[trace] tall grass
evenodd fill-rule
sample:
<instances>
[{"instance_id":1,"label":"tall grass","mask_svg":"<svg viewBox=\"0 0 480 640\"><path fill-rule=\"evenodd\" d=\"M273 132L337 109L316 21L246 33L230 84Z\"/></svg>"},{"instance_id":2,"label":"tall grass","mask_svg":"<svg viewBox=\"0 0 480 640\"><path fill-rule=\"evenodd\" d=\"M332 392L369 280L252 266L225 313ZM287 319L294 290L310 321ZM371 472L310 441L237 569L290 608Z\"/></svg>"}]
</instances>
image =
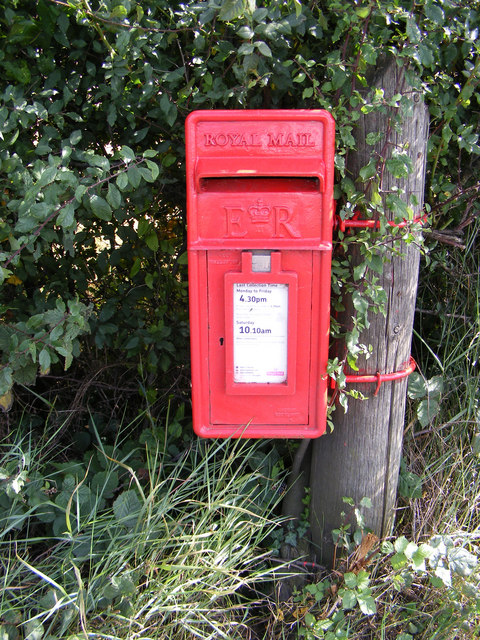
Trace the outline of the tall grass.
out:
<instances>
[{"instance_id":1,"label":"tall grass","mask_svg":"<svg viewBox=\"0 0 480 640\"><path fill-rule=\"evenodd\" d=\"M81 462L69 469L42 459L42 451L24 448L32 443L25 440L4 448L4 470L16 455L17 471L22 460L28 460L24 485L11 487L2 500L4 532L0 540L0 555L3 564L0 609L2 638L50 639L75 637L121 639L248 638L257 607L274 596L274 571L265 542L280 523L272 514L282 492L280 477L274 481L252 465L251 444L227 442L195 442L181 454L173 457L165 451L138 444L146 467L132 468L135 450L121 445L97 453L105 458L104 470L92 472L93 460L85 478ZM41 477L45 500L31 500L30 483ZM70 491L68 501L60 499L66 481ZM49 496L45 485L58 488ZM75 473L75 485L69 485L71 473ZM269 462L267 453L261 459Z\"/></svg>"},{"instance_id":2,"label":"tall grass","mask_svg":"<svg viewBox=\"0 0 480 640\"><path fill-rule=\"evenodd\" d=\"M275 515L283 493L282 462L271 443L190 440L177 424L174 435L143 413L117 429L112 443L92 418L88 427L94 443L72 460L72 451L59 447L66 440L63 425L31 428L28 410L0 445L0 640L166 639L292 640L296 638L335 640L470 640L480 635L480 579L477 561L480 557L480 258L477 244L479 221L469 229L466 251L436 247L424 268L419 296L414 353L424 379L425 397L410 399L404 446L403 481L394 536L363 556L360 532L345 529L334 573L311 565L307 584L282 603L277 596L279 575L287 570L273 557L282 540L281 518Z\"/></svg>"},{"instance_id":3,"label":"tall grass","mask_svg":"<svg viewBox=\"0 0 480 640\"><path fill-rule=\"evenodd\" d=\"M478 245L478 233L480 225L478 219L467 234L465 250L436 249L441 253L438 260L433 256L431 265L427 266L418 302L419 307L416 344L423 375L427 378L442 376L443 392L438 413L425 428L416 423L414 413L405 440L405 452L411 469L423 478L423 496L413 502L412 534L417 538L432 532L480 532L480 487L479 460L480 451L478 436L480 432L480 256Z\"/></svg>"}]
</instances>

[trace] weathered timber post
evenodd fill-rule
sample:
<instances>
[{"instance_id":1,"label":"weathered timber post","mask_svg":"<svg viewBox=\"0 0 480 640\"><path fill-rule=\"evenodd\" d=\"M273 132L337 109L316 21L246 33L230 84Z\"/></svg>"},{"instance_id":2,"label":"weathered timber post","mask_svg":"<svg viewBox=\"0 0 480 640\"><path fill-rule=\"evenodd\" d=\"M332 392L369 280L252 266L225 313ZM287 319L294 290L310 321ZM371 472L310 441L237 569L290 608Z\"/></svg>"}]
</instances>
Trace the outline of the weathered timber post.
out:
<instances>
[{"instance_id":1,"label":"weathered timber post","mask_svg":"<svg viewBox=\"0 0 480 640\"><path fill-rule=\"evenodd\" d=\"M310 468L312 540L315 554L325 563L331 563L333 553L332 530L341 524L340 512L347 510L342 497L350 497L358 504L363 497L371 498L372 508L364 511L366 525L380 537L390 534L393 521L403 433L407 379L383 383L375 397L375 385L361 384L355 385L369 400L349 400L348 413L339 407L333 415L335 430L314 441ZM396 94L409 94L413 104L412 114L404 118L399 130L392 126L393 106L361 115L355 134L357 149L349 155L347 166L350 176L358 182L360 169L367 164L373 151L379 157L390 158L393 150L406 148L413 164L413 172L405 179L396 179L387 171L382 173L380 190L388 219L394 220L396 213L386 209L385 195L397 188L401 198L412 206L415 216L421 215L423 204L428 126L428 115L422 97L407 86L404 69L389 59L382 67L377 69L369 88L383 88L386 102ZM387 294L386 316L369 314L370 326L360 336L360 343L373 345L372 357L359 362L360 371L370 374L394 372L403 369L409 361L419 265L419 251L417 246L392 240L392 244L401 254L391 253L390 262L385 262L380 284ZM368 133L384 131L384 138L374 147L365 144ZM351 303L344 316L347 323L354 312ZM411 196L416 196L417 205L412 205Z\"/></svg>"}]
</instances>

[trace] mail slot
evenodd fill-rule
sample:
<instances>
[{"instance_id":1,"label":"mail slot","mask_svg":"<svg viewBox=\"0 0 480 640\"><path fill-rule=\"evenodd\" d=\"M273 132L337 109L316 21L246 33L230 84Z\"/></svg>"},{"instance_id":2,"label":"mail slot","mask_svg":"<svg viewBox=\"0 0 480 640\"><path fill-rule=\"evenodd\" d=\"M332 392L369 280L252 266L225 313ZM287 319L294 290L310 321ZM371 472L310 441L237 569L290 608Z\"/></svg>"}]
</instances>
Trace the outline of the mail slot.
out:
<instances>
[{"instance_id":1,"label":"mail slot","mask_svg":"<svg viewBox=\"0 0 480 640\"><path fill-rule=\"evenodd\" d=\"M229 111L195 111L188 116L186 126L187 211L193 422L195 433L204 437L310 438L320 436L326 429L331 265L333 206L334 120L325 110L233 110Z\"/></svg>"}]
</instances>

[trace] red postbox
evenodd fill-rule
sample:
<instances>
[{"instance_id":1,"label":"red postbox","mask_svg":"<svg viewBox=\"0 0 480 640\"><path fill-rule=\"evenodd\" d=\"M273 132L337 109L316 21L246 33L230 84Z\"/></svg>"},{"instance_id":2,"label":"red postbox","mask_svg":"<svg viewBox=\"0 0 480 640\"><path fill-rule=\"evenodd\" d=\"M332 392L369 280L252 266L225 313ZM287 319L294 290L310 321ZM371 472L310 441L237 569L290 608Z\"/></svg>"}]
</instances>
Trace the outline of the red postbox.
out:
<instances>
[{"instance_id":1,"label":"red postbox","mask_svg":"<svg viewBox=\"0 0 480 640\"><path fill-rule=\"evenodd\" d=\"M186 126L186 149L189 281L193 418L195 433L205 437L314 438L325 432L327 407L331 248L333 209L334 124L332 116L324 110L246 110L242 111L196 111L188 116Z\"/></svg>"}]
</instances>

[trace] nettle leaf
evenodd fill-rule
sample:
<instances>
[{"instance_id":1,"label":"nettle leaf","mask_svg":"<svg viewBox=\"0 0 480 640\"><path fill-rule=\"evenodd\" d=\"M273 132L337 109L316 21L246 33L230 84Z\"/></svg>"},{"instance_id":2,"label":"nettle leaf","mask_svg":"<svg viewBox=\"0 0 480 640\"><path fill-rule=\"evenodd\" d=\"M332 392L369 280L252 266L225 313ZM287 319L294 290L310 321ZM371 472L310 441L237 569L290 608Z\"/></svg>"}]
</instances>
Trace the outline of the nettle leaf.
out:
<instances>
[{"instance_id":1,"label":"nettle leaf","mask_svg":"<svg viewBox=\"0 0 480 640\"><path fill-rule=\"evenodd\" d=\"M113 510L117 522L128 528L134 528L138 520L142 505L137 493L135 490L131 489L121 493L113 503Z\"/></svg>"},{"instance_id":2,"label":"nettle leaf","mask_svg":"<svg viewBox=\"0 0 480 640\"><path fill-rule=\"evenodd\" d=\"M417 409L417 416L420 423L422 427L426 427L435 417L438 413L440 408L440 403L439 399L435 398L427 398L421 401Z\"/></svg>"},{"instance_id":3,"label":"nettle leaf","mask_svg":"<svg viewBox=\"0 0 480 640\"><path fill-rule=\"evenodd\" d=\"M408 394L409 398L413 399L417 399L424 398L427 393L426 381L419 373L413 372L408 379Z\"/></svg>"},{"instance_id":4,"label":"nettle leaf","mask_svg":"<svg viewBox=\"0 0 480 640\"><path fill-rule=\"evenodd\" d=\"M450 569L462 577L466 577L472 574L478 564L478 558L464 548L454 548L448 555Z\"/></svg>"}]
</instances>

